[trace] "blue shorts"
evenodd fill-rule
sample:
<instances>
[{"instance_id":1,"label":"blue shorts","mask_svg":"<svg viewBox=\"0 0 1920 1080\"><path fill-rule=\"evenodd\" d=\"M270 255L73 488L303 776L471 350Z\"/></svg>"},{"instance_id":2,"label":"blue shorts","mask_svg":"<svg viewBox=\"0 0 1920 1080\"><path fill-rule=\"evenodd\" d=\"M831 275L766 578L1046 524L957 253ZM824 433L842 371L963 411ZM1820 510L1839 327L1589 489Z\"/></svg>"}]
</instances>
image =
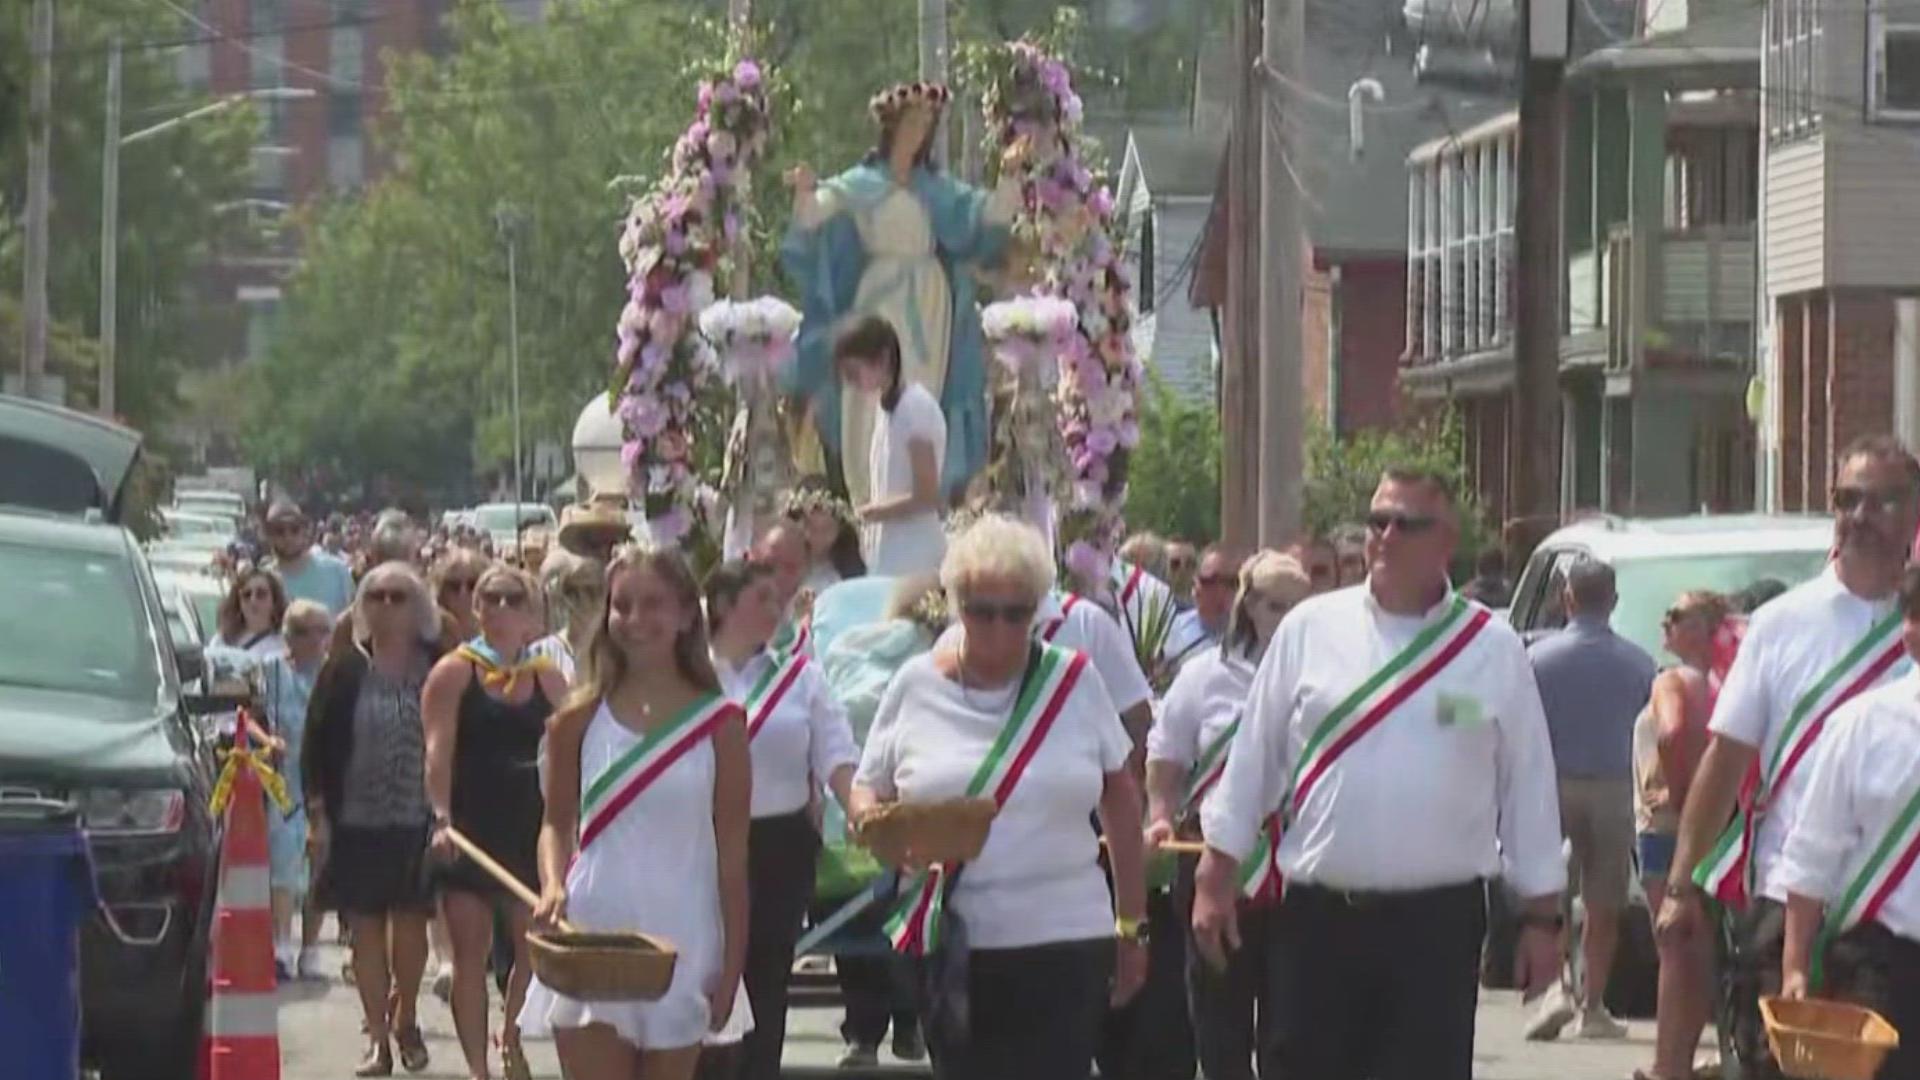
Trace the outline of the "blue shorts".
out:
<instances>
[{"instance_id":1,"label":"blue shorts","mask_svg":"<svg viewBox=\"0 0 1920 1080\"><path fill-rule=\"evenodd\" d=\"M1677 835L1668 833L1639 833L1635 839L1641 878L1656 877L1663 879L1668 877L1676 847Z\"/></svg>"},{"instance_id":2,"label":"blue shorts","mask_svg":"<svg viewBox=\"0 0 1920 1080\"><path fill-rule=\"evenodd\" d=\"M271 889L289 891L298 897L308 892L307 821L304 808L297 808L289 817L270 802L267 807Z\"/></svg>"}]
</instances>

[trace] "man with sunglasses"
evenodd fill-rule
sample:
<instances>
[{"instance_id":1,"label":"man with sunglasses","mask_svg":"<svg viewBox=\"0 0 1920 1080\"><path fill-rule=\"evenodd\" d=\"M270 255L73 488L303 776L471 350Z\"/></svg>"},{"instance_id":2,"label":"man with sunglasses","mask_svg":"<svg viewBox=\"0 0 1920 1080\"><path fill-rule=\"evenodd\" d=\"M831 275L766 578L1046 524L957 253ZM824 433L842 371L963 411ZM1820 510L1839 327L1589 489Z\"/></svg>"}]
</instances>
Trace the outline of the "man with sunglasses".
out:
<instances>
[{"instance_id":1,"label":"man with sunglasses","mask_svg":"<svg viewBox=\"0 0 1920 1080\"><path fill-rule=\"evenodd\" d=\"M1199 558L1197 574L1192 577L1191 606L1177 615L1170 633L1167 652L1169 669L1175 671L1189 659L1220 643L1225 636L1237 589L1239 561L1218 545L1210 545Z\"/></svg>"},{"instance_id":2,"label":"man with sunglasses","mask_svg":"<svg viewBox=\"0 0 1920 1080\"><path fill-rule=\"evenodd\" d=\"M280 499L271 504L265 519L265 530L268 543L274 557L271 568L281 580L290 598L310 600L326 608L330 615L337 617L351 605L354 588L353 576L346 562L314 546L310 525L300 507L290 500Z\"/></svg>"},{"instance_id":3,"label":"man with sunglasses","mask_svg":"<svg viewBox=\"0 0 1920 1080\"><path fill-rule=\"evenodd\" d=\"M1896 594L1920 521L1920 463L1895 437L1874 434L1853 442L1840 455L1831 493L1835 532L1833 560L1820 576L1785 593L1754 614L1713 708L1708 745L1687 795L1657 931L1671 945L1688 945L1713 932L1705 914L1704 894L1712 894L1728 914L1731 946L1722 1017L1747 1078L1778 1077L1757 1009L1757 999L1778 989L1787 889L1778 870L1786 832L1808 792L1811 762L1830 713L1858 695L1897 678L1911 667L1901 649Z\"/></svg>"},{"instance_id":4,"label":"man with sunglasses","mask_svg":"<svg viewBox=\"0 0 1920 1080\"><path fill-rule=\"evenodd\" d=\"M1367 578L1356 586L1308 598L1285 617L1261 660L1221 778L1201 810L1207 848L1196 873L1194 944L1217 970L1239 945L1236 901L1284 887L1267 960L1280 1037L1260 1050L1262 1076L1467 1080L1472 1074L1479 963L1485 930L1487 881L1497 876L1523 899L1517 981L1531 995L1557 979L1560 895L1565 883L1554 763L1541 701L1523 644L1507 623L1452 591L1447 572L1459 535L1451 482L1428 470L1394 468L1382 476L1367 516Z\"/></svg>"}]
</instances>

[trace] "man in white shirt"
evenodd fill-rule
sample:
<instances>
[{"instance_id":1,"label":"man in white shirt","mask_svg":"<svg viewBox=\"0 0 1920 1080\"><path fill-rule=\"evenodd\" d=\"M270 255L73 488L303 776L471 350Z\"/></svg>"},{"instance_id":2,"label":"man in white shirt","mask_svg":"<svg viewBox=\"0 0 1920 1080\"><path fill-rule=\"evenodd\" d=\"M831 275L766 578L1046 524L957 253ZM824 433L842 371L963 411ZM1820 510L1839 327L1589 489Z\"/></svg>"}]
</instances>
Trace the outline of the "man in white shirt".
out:
<instances>
[{"instance_id":1,"label":"man in white shirt","mask_svg":"<svg viewBox=\"0 0 1920 1080\"><path fill-rule=\"evenodd\" d=\"M1778 1076L1758 1013L1757 998L1775 991L1780 967L1786 889L1775 873L1785 833L1805 793L1809 753L1818 743L1830 714L1849 699L1900 674L1908 665L1899 648L1895 595L1920 519L1920 464L1897 440L1883 435L1859 439L1840 454L1831 496L1835 514L1835 559L1822 575L1780 596L1754 614L1714 706L1709 742L1687 796L1657 932L1674 944L1711 932L1703 910L1703 887L1739 911L1733 917L1724 1023L1748 1077Z\"/></svg>"},{"instance_id":2,"label":"man in white shirt","mask_svg":"<svg viewBox=\"0 0 1920 1080\"><path fill-rule=\"evenodd\" d=\"M1565 883L1554 763L1540 699L1522 643L1505 622L1451 592L1446 572L1459 536L1452 489L1445 478L1423 470L1389 469L1373 497L1367 524L1368 575L1363 585L1310 598L1288 613L1260 663L1223 779L1201 813L1208 848L1198 868L1194 918L1195 943L1217 966L1238 943L1235 898L1275 872L1286 882L1268 967L1280 1008L1278 1045L1262 1048L1262 1076L1467 1080L1472 1074L1478 964L1485 930L1485 882L1498 875L1523 899L1516 976L1529 994L1553 985L1559 968L1559 897Z\"/></svg>"},{"instance_id":3,"label":"man in white shirt","mask_svg":"<svg viewBox=\"0 0 1920 1080\"><path fill-rule=\"evenodd\" d=\"M1920 797L1920 676L1910 674L1859 697L1835 712L1813 752L1804 794L1788 829L1774 877L1787 894L1781 993L1790 999L1815 993L1867 1005L1905 1035L1877 1073L1883 1077L1920 1077L1920 966ZM1920 657L1920 567L1907 568L1899 590L1903 645L1909 657Z\"/></svg>"}]
</instances>

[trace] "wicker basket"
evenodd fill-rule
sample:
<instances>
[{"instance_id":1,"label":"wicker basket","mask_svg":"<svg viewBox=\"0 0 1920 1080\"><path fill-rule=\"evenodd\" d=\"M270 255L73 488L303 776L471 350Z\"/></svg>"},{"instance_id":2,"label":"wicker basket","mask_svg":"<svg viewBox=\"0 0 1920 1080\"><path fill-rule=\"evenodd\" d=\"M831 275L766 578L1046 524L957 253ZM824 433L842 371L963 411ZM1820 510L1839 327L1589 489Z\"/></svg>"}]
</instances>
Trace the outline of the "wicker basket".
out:
<instances>
[{"instance_id":1,"label":"wicker basket","mask_svg":"<svg viewBox=\"0 0 1920 1080\"><path fill-rule=\"evenodd\" d=\"M639 933L573 932L529 932L528 937L532 967L542 983L562 996L584 1001L647 1001L660 999L671 985L677 954L670 942Z\"/></svg>"},{"instance_id":2,"label":"wicker basket","mask_svg":"<svg viewBox=\"0 0 1920 1080\"><path fill-rule=\"evenodd\" d=\"M1761 997L1760 1007L1772 1053L1784 1075L1802 1080L1872 1080L1886 1056L1899 1045L1899 1034L1885 1019L1867 1008L1836 1001L1815 999L1791 1000L1775 997Z\"/></svg>"},{"instance_id":3,"label":"wicker basket","mask_svg":"<svg viewBox=\"0 0 1920 1080\"><path fill-rule=\"evenodd\" d=\"M857 835L858 843L872 851L881 862L891 865L915 867L972 860L979 854L998 808L992 799L976 798L933 802L883 804L860 823Z\"/></svg>"}]
</instances>

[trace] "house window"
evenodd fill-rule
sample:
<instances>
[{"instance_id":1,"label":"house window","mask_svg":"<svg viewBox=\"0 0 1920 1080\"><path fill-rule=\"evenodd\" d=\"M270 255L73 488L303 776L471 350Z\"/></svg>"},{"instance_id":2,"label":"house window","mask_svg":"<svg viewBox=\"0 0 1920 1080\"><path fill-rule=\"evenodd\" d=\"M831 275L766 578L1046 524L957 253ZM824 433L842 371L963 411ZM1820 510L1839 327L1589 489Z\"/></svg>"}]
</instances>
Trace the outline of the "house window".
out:
<instances>
[{"instance_id":1,"label":"house window","mask_svg":"<svg viewBox=\"0 0 1920 1080\"><path fill-rule=\"evenodd\" d=\"M1825 65L1821 62L1822 36L1822 6L1831 0L1773 0L1769 3L1765 76L1768 135L1775 143L1806 136L1817 129L1822 109L1822 82Z\"/></svg>"},{"instance_id":2,"label":"house window","mask_svg":"<svg viewBox=\"0 0 1920 1080\"><path fill-rule=\"evenodd\" d=\"M1873 21L1871 72L1873 97L1872 112L1875 119L1899 121L1920 121L1920 21L1891 22L1884 15L1876 14Z\"/></svg>"}]
</instances>

